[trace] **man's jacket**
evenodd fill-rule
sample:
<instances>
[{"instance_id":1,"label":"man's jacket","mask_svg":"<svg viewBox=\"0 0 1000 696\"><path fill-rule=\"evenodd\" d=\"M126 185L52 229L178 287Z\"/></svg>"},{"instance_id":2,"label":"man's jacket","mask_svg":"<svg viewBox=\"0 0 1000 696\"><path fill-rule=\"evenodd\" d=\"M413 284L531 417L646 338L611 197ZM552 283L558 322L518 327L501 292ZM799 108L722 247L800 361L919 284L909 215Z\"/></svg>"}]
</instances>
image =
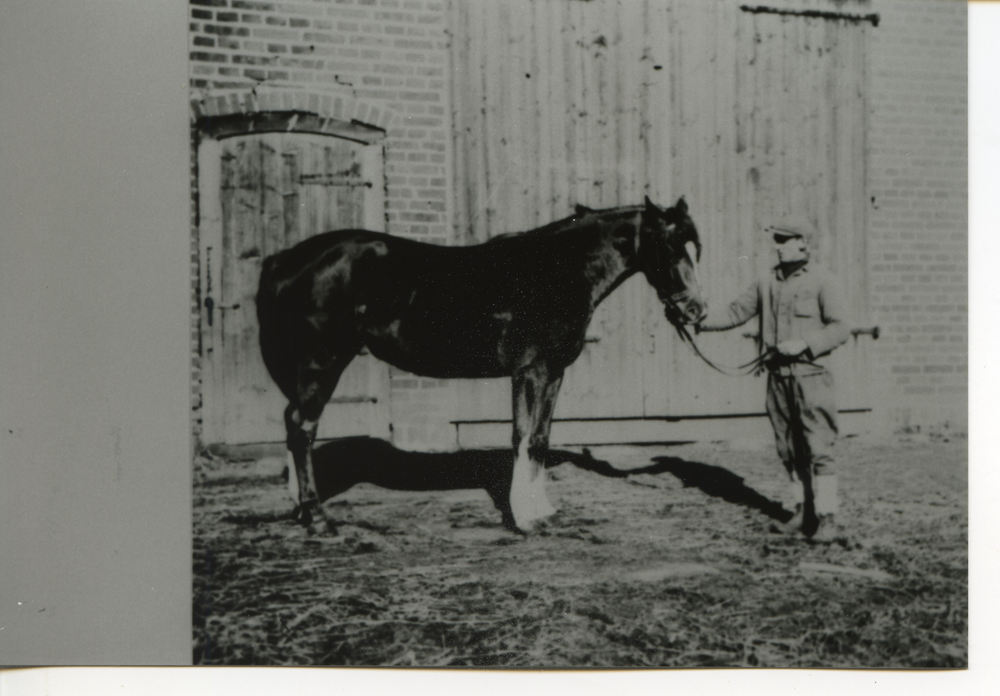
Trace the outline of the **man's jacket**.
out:
<instances>
[{"instance_id":1,"label":"man's jacket","mask_svg":"<svg viewBox=\"0 0 1000 696\"><path fill-rule=\"evenodd\" d=\"M768 366L785 374L804 375L822 372L825 368L823 357L847 340L850 332L836 282L820 267L807 263L786 278L778 265L765 276L755 281L738 297L728 305L717 305L711 308L707 317L698 328L705 331L721 331L744 324L756 315L759 319L758 347L761 352L789 339L804 339L810 348L797 359L776 360Z\"/></svg>"}]
</instances>

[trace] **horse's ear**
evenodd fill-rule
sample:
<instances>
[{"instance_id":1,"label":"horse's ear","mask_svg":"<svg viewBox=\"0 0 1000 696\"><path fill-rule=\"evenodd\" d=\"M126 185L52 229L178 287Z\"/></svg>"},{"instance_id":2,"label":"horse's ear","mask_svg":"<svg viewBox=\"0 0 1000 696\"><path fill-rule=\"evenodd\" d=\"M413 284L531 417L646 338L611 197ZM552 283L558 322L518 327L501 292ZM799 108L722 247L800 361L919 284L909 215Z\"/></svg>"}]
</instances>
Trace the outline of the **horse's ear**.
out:
<instances>
[{"instance_id":1,"label":"horse's ear","mask_svg":"<svg viewBox=\"0 0 1000 696\"><path fill-rule=\"evenodd\" d=\"M675 206L676 209L683 214L687 214L688 210L688 207L682 195L678 200Z\"/></svg>"},{"instance_id":2,"label":"horse's ear","mask_svg":"<svg viewBox=\"0 0 1000 696\"><path fill-rule=\"evenodd\" d=\"M646 212L650 214L655 214L662 215L662 211L657 205L653 203L647 195L645 199Z\"/></svg>"},{"instance_id":3,"label":"horse's ear","mask_svg":"<svg viewBox=\"0 0 1000 696\"><path fill-rule=\"evenodd\" d=\"M581 204L577 203L575 206L575 211L577 215L582 215L594 212L593 209Z\"/></svg>"}]
</instances>

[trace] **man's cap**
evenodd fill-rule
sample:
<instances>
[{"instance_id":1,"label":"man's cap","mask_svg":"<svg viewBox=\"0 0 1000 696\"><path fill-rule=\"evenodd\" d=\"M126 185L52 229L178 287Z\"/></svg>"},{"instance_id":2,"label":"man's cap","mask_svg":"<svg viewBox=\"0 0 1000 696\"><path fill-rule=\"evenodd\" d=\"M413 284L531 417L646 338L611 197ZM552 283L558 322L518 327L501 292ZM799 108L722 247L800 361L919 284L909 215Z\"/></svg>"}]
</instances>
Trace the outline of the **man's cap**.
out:
<instances>
[{"instance_id":1,"label":"man's cap","mask_svg":"<svg viewBox=\"0 0 1000 696\"><path fill-rule=\"evenodd\" d=\"M796 237L801 238L808 244L815 238L815 228L808 221L800 219L789 219L779 221L766 228L765 232L777 238L787 239Z\"/></svg>"}]
</instances>

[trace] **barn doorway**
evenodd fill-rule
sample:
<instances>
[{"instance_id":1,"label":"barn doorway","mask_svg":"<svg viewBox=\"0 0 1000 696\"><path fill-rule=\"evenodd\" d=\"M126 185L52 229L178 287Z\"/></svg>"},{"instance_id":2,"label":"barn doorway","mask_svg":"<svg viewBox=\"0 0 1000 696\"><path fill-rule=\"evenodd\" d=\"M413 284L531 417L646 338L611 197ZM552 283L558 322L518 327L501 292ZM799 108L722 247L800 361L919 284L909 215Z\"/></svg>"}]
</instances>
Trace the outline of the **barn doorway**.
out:
<instances>
[{"instance_id":1,"label":"barn doorway","mask_svg":"<svg viewBox=\"0 0 1000 696\"><path fill-rule=\"evenodd\" d=\"M286 438L282 414L287 402L268 374L260 354L255 299L263 258L317 234L343 228L385 229L383 130L351 125L350 138L286 128L300 121L294 114L287 119L258 117L257 124L275 122L282 129L261 133L250 120L246 129L230 127L214 135L202 133L198 147L200 326L202 365L202 439L205 444L236 444L282 442ZM390 437L389 373L386 365L363 352L348 366L320 422L319 438L364 435Z\"/></svg>"},{"instance_id":2,"label":"barn doorway","mask_svg":"<svg viewBox=\"0 0 1000 696\"><path fill-rule=\"evenodd\" d=\"M457 9L458 36L470 37L455 44L456 144L460 174L455 211L471 239L482 239L567 216L574 202L596 207L638 204L645 195L665 207L684 194L703 239L701 278L711 303L728 301L777 261L764 227L787 215L807 216L820 231L818 261L832 270L843 284L854 337L832 354L843 433L865 432L872 417L870 345L874 335L869 308L867 195L868 38L874 24L868 16L813 11L807 1L791 0L767 7L726 3L636 3L642 10L608 14L606 3L557 3L530 18L508 17L500 4L467 4ZM721 375L702 362L664 319L662 305L644 279L636 276L622 285L596 309L582 355L565 373L551 433L554 445L717 439L769 439L762 380ZM498 445L509 439L509 385L498 379L457 385L462 410L454 422L462 445ZM734 367L757 357L753 324L725 334L701 334L697 343L717 364ZM507 117L511 104L523 105L516 119Z\"/></svg>"}]
</instances>

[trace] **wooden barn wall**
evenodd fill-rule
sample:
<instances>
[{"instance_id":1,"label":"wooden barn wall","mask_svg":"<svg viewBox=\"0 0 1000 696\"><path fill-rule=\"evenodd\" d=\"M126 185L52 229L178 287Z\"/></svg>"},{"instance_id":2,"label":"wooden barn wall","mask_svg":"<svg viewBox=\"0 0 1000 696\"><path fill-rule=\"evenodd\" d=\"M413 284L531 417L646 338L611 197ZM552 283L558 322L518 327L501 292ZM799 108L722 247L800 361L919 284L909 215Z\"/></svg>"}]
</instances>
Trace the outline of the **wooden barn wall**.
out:
<instances>
[{"instance_id":1,"label":"wooden barn wall","mask_svg":"<svg viewBox=\"0 0 1000 696\"><path fill-rule=\"evenodd\" d=\"M455 146L455 226L459 244L482 241L500 233L533 228L570 214L575 203L597 208L640 203L645 194L664 207L684 195L705 244L701 272L710 300L730 297L774 261L771 243L760 230L775 214L807 214L820 229L818 257L840 276L850 300L851 323L860 327L868 322L865 244L866 48L872 22L816 16L828 12L861 16L871 10L865 1L784 0L769 6L799 14L749 12L735 0L469 0L452 3L452 100ZM763 382L719 375L700 362L667 325L653 291L637 276L599 306L585 352L567 375L556 411L556 418L716 415L762 411ZM509 418L509 384L501 380L458 385L462 418ZM852 339L837 357L842 408L866 406L865 340ZM755 354L749 324L733 333L699 337L703 350L724 365L742 364Z\"/></svg>"}]
</instances>

